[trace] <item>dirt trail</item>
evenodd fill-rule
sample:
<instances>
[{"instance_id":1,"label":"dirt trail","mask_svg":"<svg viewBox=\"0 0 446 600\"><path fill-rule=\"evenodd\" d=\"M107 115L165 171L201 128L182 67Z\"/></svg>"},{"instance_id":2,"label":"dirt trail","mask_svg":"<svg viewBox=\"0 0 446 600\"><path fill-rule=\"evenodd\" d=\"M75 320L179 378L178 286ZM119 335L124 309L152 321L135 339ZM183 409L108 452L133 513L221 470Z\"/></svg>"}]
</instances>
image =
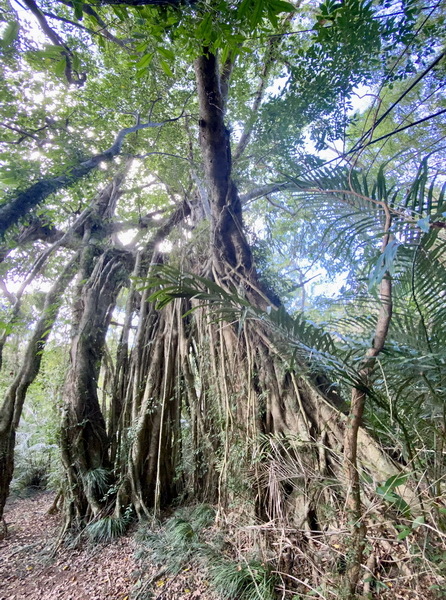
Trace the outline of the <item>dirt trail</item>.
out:
<instances>
[{"instance_id":1,"label":"dirt trail","mask_svg":"<svg viewBox=\"0 0 446 600\"><path fill-rule=\"evenodd\" d=\"M0 542L0 600L40 599L89 600L123 600L130 594L137 569L134 559L134 544L131 537L123 537L112 544L92 547L86 545L81 549L72 550L64 549L53 555L53 550L60 528L59 517L46 514L54 498L53 494L46 493L25 499L13 499L6 505L5 518L8 525L8 536Z\"/></svg>"},{"instance_id":2,"label":"dirt trail","mask_svg":"<svg viewBox=\"0 0 446 600\"><path fill-rule=\"evenodd\" d=\"M32 497L24 499L13 498L8 501L4 515L8 526L8 536L0 541L0 600L52 600L56 599L71 600L146 600L150 597L154 600L215 600L201 574L186 570L176 577L157 576L158 569L143 567L135 558L135 542L131 534L106 545L90 545L84 542L79 549L62 548L55 555L53 551L60 531L60 515L47 515L54 498L54 493L41 493ZM148 585L154 577L153 584Z\"/></svg>"}]
</instances>

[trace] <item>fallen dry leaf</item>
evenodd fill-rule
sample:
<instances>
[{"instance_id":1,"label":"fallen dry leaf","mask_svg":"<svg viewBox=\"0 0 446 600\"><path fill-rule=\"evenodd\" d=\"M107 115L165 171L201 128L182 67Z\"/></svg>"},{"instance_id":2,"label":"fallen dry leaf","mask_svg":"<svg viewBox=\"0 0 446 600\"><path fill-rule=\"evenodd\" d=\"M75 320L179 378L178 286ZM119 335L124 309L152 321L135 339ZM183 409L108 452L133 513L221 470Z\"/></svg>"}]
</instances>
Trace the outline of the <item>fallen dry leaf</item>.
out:
<instances>
[{"instance_id":1,"label":"fallen dry leaf","mask_svg":"<svg viewBox=\"0 0 446 600\"><path fill-rule=\"evenodd\" d=\"M84 545L79 549L62 549L54 556L53 551L60 529L60 516L46 514L54 498L54 494L45 492L26 499L13 498L8 501L5 512L5 519L8 525L8 537L0 541L0 600L132 600L137 592L136 580L143 586L158 572L159 568L138 562L135 558L135 542L130 534L107 545ZM162 595L162 600L185 600L192 597L202 600L217 600L210 590L202 591L208 584L204 579L204 573L197 573L194 569L186 568L180 575L155 581L146 589Z\"/></svg>"}]
</instances>

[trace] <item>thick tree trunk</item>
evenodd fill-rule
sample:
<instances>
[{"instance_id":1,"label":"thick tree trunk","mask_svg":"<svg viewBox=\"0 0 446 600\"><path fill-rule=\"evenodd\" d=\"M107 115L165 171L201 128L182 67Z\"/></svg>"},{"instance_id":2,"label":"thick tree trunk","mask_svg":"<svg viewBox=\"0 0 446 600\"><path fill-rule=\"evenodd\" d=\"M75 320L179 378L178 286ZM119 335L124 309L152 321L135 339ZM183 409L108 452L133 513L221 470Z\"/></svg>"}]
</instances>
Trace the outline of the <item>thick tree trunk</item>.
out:
<instances>
[{"instance_id":1,"label":"thick tree trunk","mask_svg":"<svg viewBox=\"0 0 446 600\"><path fill-rule=\"evenodd\" d=\"M12 478L14 466L14 451L16 431L19 424L27 391L39 373L43 351L55 321L57 317L63 294L68 284L73 277L79 257L75 256L67 265L46 297L44 308L27 347L21 368L6 394L0 413L0 519L2 516L5 502L9 493L9 486Z\"/></svg>"},{"instance_id":2,"label":"thick tree trunk","mask_svg":"<svg viewBox=\"0 0 446 600\"><path fill-rule=\"evenodd\" d=\"M97 392L97 382L105 343L105 339L111 316L119 291L126 282L131 268L132 258L127 252L115 250L107 250L97 261L90 277L83 287L78 308L78 324L71 344L70 359L71 363L64 390L64 405L61 441L62 457L69 483L68 495L70 506L70 514L81 522L89 515L97 514L103 504L104 488L108 484L106 472L110 467L108 452L108 443L104 418L101 412Z\"/></svg>"},{"instance_id":3,"label":"thick tree trunk","mask_svg":"<svg viewBox=\"0 0 446 600\"><path fill-rule=\"evenodd\" d=\"M270 332L258 321L253 324L243 326L244 336L229 326L223 327L219 352L226 361L225 370L220 370L219 377L226 380L227 409L231 411L226 432L237 431L237 436L244 435L251 438L253 451L277 459L257 461L259 500L257 504L260 515L275 518L288 510L289 517L311 529L318 529L318 492L313 483L327 477L333 477L344 484L344 495L348 493L342 461L343 447L345 439L346 417L339 409L339 398L314 376L300 377L297 368L291 368L277 350ZM232 178L229 134L224 123L224 107L217 58L206 50L196 62L195 68L200 110L200 139L212 218L211 228L212 252L214 259L214 276L217 282L231 292L236 289L254 305L262 309L275 304L258 281L249 246L244 235L240 200ZM361 464L378 482L399 471L360 426L355 433L356 444L349 459L350 476ZM279 447L284 465L292 458L295 472L298 464L302 474L290 476L286 487L282 482L285 474L276 472ZM260 452L256 439L266 433L268 442L264 442ZM305 482L305 496L300 491L300 476ZM282 489L282 502L276 503L278 488ZM329 489L324 491L328 505L332 502ZM277 437L290 440L283 444L277 442ZM359 427L361 415L354 421ZM230 359L236 357L232 368Z\"/></svg>"},{"instance_id":4,"label":"thick tree trunk","mask_svg":"<svg viewBox=\"0 0 446 600\"><path fill-rule=\"evenodd\" d=\"M228 270L246 277L251 271L253 265L252 256L243 231L241 203L236 186L232 178L232 170L230 134L224 123L224 100L221 88L221 78L219 73L217 56L205 50L203 55L196 60L195 66L200 112L199 126L200 130L200 142L212 215L212 250L216 272L224 278L228 277Z\"/></svg>"}]
</instances>

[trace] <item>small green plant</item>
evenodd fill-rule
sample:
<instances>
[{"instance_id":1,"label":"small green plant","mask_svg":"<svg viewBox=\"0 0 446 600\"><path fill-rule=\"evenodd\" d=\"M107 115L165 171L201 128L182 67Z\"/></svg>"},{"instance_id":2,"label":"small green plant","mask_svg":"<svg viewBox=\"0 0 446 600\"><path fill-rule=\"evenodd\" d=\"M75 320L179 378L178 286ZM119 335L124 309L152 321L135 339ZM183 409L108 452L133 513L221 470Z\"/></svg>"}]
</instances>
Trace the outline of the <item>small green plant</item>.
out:
<instances>
[{"instance_id":1,"label":"small green plant","mask_svg":"<svg viewBox=\"0 0 446 600\"><path fill-rule=\"evenodd\" d=\"M143 549L139 554L139 559L145 556L171 574L179 573L184 567L199 564L207 571L212 586L223 600L273 600L275 596L274 592L277 578L266 565L255 559L238 562L223 554L225 548L229 547L224 541L224 537L216 534L210 527L215 522L215 511L211 506L199 505L195 507L180 509L157 530L153 531L145 527L138 532L138 537Z\"/></svg>"},{"instance_id":2,"label":"small green plant","mask_svg":"<svg viewBox=\"0 0 446 600\"><path fill-rule=\"evenodd\" d=\"M110 477L110 473L107 469L103 468L98 468L87 471L84 476L85 484L90 493L91 494L98 497L102 496L106 494L109 488Z\"/></svg>"},{"instance_id":3,"label":"small green plant","mask_svg":"<svg viewBox=\"0 0 446 600\"><path fill-rule=\"evenodd\" d=\"M209 566L210 579L215 590L224 600L274 600L275 596L275 590L276 578L268 567L257 561L253 560L240 563L227 559L220 559L212 562Z\"/></svg>"},{"instance_id":4,"label":"small green plant","mask_svg":"<svg viewBox=\"0 0 446 600\"><path fill-rule=\"evenodd\" d=\"M189 507L178 510L158 531L149 530L145 524L138 533L138 538L143 548L138 557L146 555L154 562L165 567L169 573L176 574L187 564L200 560L209 553L210 549L206 542L202 541L201 532L212 524L215 518L215 512L212 507L205 505L199 505L195 507Z\"/></svg>"},{"instance_id":5,"label":"small green plant","mask_svg":"<svg viewBox=\"0 0 446 600\"><path fill-rule=\"evenodd\" d=\"M92 523L87 526L85 532L92 543L105 543L121 536L125 533L129 523L129 519L126 515L122 517L105 517Z\"/></svg>"},{"instance_id":6,"label":"small green plant","mask_svg":"<svg viewBox=\"0 0 446 600\"><path fill-rule=\"evenodd\" d=\"M383 484L376 488L376 493L392 507L398 511L402 515L409 518L411 513L409 504L399 495L395 491L396 488L406 483L409 475L402 473L404 474L393 475Z\"/></svg>"},{"instance_id":7,"label":"small green plant","mask_svg":"<svg viewBox=\"0 0 446 600\"><path fill-rule=\"evenodd\" d=\"M18 442L16 449L16 462L12 487L13 491L20 494L29 491L43 490L47 488L49 479L52 471L53 456L57 453L57 446L53 444L38 443L30 446L27 439L23 441Z\"/></svg>"}]
</instances>

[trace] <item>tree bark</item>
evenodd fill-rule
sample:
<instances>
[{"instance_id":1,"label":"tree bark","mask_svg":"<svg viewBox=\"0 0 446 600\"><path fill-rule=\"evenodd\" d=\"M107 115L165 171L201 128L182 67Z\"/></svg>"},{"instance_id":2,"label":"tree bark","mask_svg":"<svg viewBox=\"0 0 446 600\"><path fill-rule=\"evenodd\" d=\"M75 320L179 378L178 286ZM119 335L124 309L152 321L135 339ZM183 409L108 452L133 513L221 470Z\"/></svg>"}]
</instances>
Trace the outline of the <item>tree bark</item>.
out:
<instances>
[{"instance_id":1,"label":"tree bark","mask_svg":"<svg viewBox=\"0 0 446 600\"><path fill-rule=\"evenodd\" d=\"M69 482L68 496L70 507L69 513L82 523L87 516L97 514L103 505L104 491L95 479L95 474L100 478L102 474L95 470L110 469L105 421L100 409L97 391L97 383L107 331L115 303L120 290L127 280L133 260L131 255L124 251L109 249L98 258L90 277L83 287L78 308L78 321L71 344L69 373L65 384L63 418L61 441L62 458Z\"/></svg>"},{"instance_id":2,"label":"tree bark","mask_svg":"<svg viewBox=\"0 0 446 600\"><path fill-rule=\"evenodd\" d=\"M230 133L224 122L224 99L222 95L221 84L217 57L204 48L204 54L195 61L195 70L200 111L199 119L200 141L207 184L211 207L212 229L212 252L214 256L214 267L225 279L228 274L227 267L234 272L249 274L253 266L252 256L243 231L241 204L237 188L232 178L232 166L230 142Z\"/></svg>"},{"instance_id":3,"label":"tree bark","mask_svg":"<svg viewBox=\"0 0 446 600\"><path fill-rule=\"evenodd\" d=\"M27 347L23 361L22 367L7 392L0 413L0 518L2 517L4 507L9 491L9 486L12 479L14 466L14 453L16 430L19 424L27 391L39 373L42 358L42 354L51 331L58 314L63 294L68 284L73 277L80 256L76 255L69 262L46 297L43 311Z\"/></svg>"}]
</instances>

